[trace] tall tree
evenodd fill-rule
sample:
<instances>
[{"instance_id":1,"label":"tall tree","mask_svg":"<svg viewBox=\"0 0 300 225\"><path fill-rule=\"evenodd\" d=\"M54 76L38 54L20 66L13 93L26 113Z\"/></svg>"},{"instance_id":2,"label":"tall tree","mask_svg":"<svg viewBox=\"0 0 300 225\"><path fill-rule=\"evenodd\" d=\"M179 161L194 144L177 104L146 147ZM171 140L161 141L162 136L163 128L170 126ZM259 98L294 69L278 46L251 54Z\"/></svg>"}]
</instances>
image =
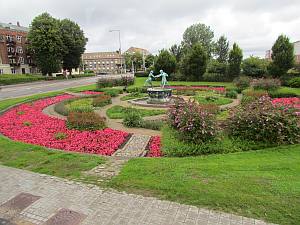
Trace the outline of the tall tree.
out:
<instances>
[{"instance_id":1,"label":"tall tree","mask_svg":"<svg viewBox=\"0 0 300 225\"><path fill-rule=\"evenodd\" d=\"M176 59L177 62L179 62L181 58L183 52L182 51L182 46L180 45L175 44L173 45L172 45L170 49L169 48L170 53L174 55Z\"/></svg>"},{"instance_id":2,"label":"tall tree","mask_svg":"<svg viewBox=\"0 0 300 225\"><path fill-rule=\"evenodd\" d=\"M241 68L241 64L243 57L243 53L241 48L235 43L234 42L233 47L229 54L229 58L228 63L229 63L228 74L230 77L231 78L232 78L236 77L240 75Z\"/></svg>"},{"instance_id":3,"label":"tall tree","mask_svg":"<svg viewBox=\"0 0 300 225\"><path fill-rule=\"evenodd\" d=\"M84 53L86 44L87 43L87 39L85 38L83 30L81 30L79 25L72 21L68 19L64 19L60 21L60 30L65 49L64 51L63 58L63 69L65 70L69 70L71 74L71 72L73 68L78 68L80 65L81 55Z\"/></svg>"},{"instance_id":4,"label":"tall tree","mask_svg":"<svg viewBox=\"0 0 300 225\"><path fill-rule=\"evenodd\" d=\"M174 56L167 50L164 49L160 51L156 61L155 62L154 69L155 67L155 72L158 73L160 69L167 73L170 74L174 72L175 72L176 66L176 60L175 56Z\"/></svg>"},{"instance_id":5,"label":"tall tree","mask_svg":"<svg viewBox=\"0 0 300 225\"><path fill-rule=\"evenodd\" d=\"M266 59L262 59L258 57L251 56L248 58L243 60L242 65L243 74L247 76L256 77L262 77L267 74L267 70L269 63Z\"/></svg>"},{"instance_id":6,"label":"tall tree","mask_svg":"<svg viewBox=\"0 0 300 225\"><path fill-rule=\"evenodd\" d=\"M44 13L36 17L35 17L31 24L30 30L28 36L29 45L28 47L29 51L33 53L38 67L44 75L50 75L55 72L59 71L63 57L65 49L62 38L60 32L61 32L60 25L59 21L51 16L47 13Z\"/></svg>"},{"instance_id":7,"label":"tall tree","mask_svg":"<svg viewBox=\"0 0 300 225\"><path fill-rule=\"evenodd\" d=\"M279 77L285 74L290 69L294 66L295 61L294 50L294 46L290 41L288 37L284 35L280 35L276 41L272 48L272 62L270 66L270 71L271 75L273 75Z\"/></svg>"},{"instance_id":8,"label":"tall tree","mask_svg":"<svg viewBox=\"0 0 300 225\"><path fill-rule=\"evenodd\" d=\"M146 68L148 68L154 65L155 57L154 55L150 54L151 55L147 55L145 59L145 64Z\"/></svg>"},{"instance_id":9,"label":"tall tree","mask_svg":"<svg viewBox=\"0 0 300 225\"><path fill-rule=\"evenodd\" d=\"M218 40L215 45L215 51L214 51L217 61L221 63L226 63L228 59L229 51L229 42L225 36L223 34Z\"/></svg>"},{"instance_id":10,"label":"tall tree","mask_svg":"<svg viewBox=\"0 0 300 225\"><path fill-rule=\"evenodd\" d=\"M208 57L207 53L203 47L200 43L194 45L188 53L182 58L181 65L181 71L185 76L187 80L194 81L198 81L202 79L202 77L205 72L207 67Z\"/></svg>"},{"instance_id":11,"label":"tall tree","mask_svg":"<svg viewBox=\"0 0 300 225\"><path fill-rule=\"evenodd\" d=\"M198 23L191 26L186 29L183 35L183 41L184 47L191 47L196 44L199 43L203 46L204 50L207 52L209 57L210 57L213 50L213 43L214 33L209 26L207 26L204 24Z\"/></svg>"}]
</instances>

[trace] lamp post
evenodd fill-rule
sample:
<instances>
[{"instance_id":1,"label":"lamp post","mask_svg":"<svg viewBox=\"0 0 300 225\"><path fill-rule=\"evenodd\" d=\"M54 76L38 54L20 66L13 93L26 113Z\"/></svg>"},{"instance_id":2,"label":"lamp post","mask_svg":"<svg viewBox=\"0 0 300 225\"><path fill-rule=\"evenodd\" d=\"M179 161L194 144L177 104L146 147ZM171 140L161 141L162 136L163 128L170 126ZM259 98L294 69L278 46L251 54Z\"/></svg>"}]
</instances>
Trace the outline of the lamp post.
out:
<instances>
[{"instance_id":1,"label":"lamp post","mask_svg":"<svg viewBox=\"0 0 300 225\"><path fill-rule=\"evenodd\" d=\"M109 32L118 32L119 36L119 52L121 59L120 57L121 69L121 75L122 73L123 68L123 64L122 60L123 62L122 58L121 43L121 31L119 30L109 30Z\"/></svg>"}]
</instances>

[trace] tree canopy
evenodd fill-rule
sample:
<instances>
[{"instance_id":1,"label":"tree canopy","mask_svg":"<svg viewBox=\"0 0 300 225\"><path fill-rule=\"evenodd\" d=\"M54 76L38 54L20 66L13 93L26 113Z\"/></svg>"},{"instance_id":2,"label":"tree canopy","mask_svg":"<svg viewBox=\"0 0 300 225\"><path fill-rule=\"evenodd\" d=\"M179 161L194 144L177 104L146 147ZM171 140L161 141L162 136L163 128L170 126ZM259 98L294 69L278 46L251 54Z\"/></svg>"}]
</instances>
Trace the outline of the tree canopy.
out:
<instances>
[{"instance_id":1,"label":"tree canopy","mask_svg":"<svg viewBox=\"0 0 300 225\"><path fill-rule=\"evenodd\" d=\"M221 63L226 63L228 59L229 51L229 42L225 36L224 35L220 37L217 42L216 42L214 51L217 61Z\"/></svg>"},{"instance_id":2,"label":"tree canopy","mask_svg":"<svg viewBox=\"0 0 300 225\"><path fill-rule=\"evenodd\" d=\"M171 54L168 50L163 49L163 50L160 51L158 56L155 62L154 68L156 73L158 73L161 69L165 72L169 74L171 74L175 72L176 66L176 60L175 56Z\"/></svg>"},{"instance_id":3,"label":"tree canopy","mask_svg":"<svg viewBox=\"0 0 300 225\"><path fill-rule=\"evenodd\" d=\"M229 58L228 62L229 64L228 71L228 75L232 78L236 77L240 75L241 68L241 64L243 57L243 53L241 48L235 43L234 43L232 48L229 54Z\"/></svg>"},{"instance_id":4,"label":"tree canopy","mask_svg":"<svg viewBox=\"0 0 300 225\"><path fill-rule=\"evenodd\" d=\"M250 56L250 57L244 60L243 59L242 66L243 74L248 76L255 77L261 77L267 74L267 71L269 63L266 59L262 59L258 57Z\"/></svg>"}]
</instances>

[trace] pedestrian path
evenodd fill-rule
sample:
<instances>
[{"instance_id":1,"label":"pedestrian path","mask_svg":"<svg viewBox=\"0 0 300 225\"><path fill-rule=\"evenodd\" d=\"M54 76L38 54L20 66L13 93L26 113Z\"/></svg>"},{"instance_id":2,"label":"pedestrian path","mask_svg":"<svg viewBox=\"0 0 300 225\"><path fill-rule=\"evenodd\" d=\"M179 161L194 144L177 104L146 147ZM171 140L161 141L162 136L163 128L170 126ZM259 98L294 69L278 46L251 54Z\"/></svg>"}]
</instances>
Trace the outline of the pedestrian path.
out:
<instances>
[{"instance_id":1,"label":"pedestrian path","mask_svg":"<svg viewBox=\"0 0 300 225\"><path fill-rule=\"evenodd\" d=\"M154 198L118 192L111 190L104 190L96 186L83 184L45 175L38 174L8 167L0 166L0 224L15 225L36 225L40 224L45 225L127 225L186 225L191 224L206 225L210 224L217 225L233 224L248 225L267 225L265 222L232 214L219 212L202 208L166 201L159 200Z\"/></svg>"}]
</instances>

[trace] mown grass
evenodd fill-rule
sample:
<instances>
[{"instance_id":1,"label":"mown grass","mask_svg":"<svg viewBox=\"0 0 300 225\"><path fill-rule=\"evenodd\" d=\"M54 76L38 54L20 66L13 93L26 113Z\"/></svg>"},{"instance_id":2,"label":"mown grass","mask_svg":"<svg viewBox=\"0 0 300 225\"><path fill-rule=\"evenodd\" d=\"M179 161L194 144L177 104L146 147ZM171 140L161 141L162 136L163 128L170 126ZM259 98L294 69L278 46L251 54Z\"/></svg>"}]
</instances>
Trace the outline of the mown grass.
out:
<instances>
[{"instance_id":1,"label":"mown grass","mask_svg":"<svg viewBox=\"0 0 300 225\"><path fill-rule=\"evenodd\" d=\"M229 98L226 98L220 95L212 93L213 92L198 92L198 93L194 98L198 103L203 104L214 104L220 106L220 105L224 105L229 104L233 102L233 100Z\"/></svg>"},{"instance_id":2,"label":"mown grass","mask_svg":"<svg viewBox=\"0 0 300 225\"><path fill-rule=\"evenodd\" d=\"M148 94L144 93L134 92L132 93L131 93L125 96L121 97L121 101L125 101L134 99L143 98L148 96Z\"/></svg>"},{"instance_id":3,"label":"mown grass","mask_svg":"<svg viewBox=\"0 0 300 225\"><path fill-rule=\"evenodd\" d=\"M109 118L112 119L123 119L126 111L129 107L125 107L117 105L114 106L108 109L106 113ZM141 109L137 108L137 110L141 115L143 117L159 115L166 113L166 111L164 110L158 110L160 109L155 110L145 109Z\"/></svg>"},{"instance_id":4,"label":"mown grass","mask_svg":"<svg viewBox=\"0 0 300 225\"><path fill-rule=\"evenodd\" d=\"M81 177L83 171L87 171L95 167L100 164L104 163L105 159L100 156L66 152L54 150L50 150L42 147L13 141L1 136L0 137L0 164L6 166L18 168L35 172L59 177L68 178L72 179Z\"/></svg>"},{"instance_id":5,"label":"mown grass","mask_svg":"<svg viewBox=\"0 0 300 225\"><path fill-rule=\"evenodd\" d=\"M109 183L109 186L117 189L146 195L157 196L163 199L215 209L242 215L266 220L270 222L282 224L299 224L300 218L300 206L299 202L300 196L300 145L294 145L292 146L280 147L248 152L234 153L223 155L213 155L198 157L174 158L140 158L131 160L123 168L120 174Z\"/></svg>"}]
</instances>

